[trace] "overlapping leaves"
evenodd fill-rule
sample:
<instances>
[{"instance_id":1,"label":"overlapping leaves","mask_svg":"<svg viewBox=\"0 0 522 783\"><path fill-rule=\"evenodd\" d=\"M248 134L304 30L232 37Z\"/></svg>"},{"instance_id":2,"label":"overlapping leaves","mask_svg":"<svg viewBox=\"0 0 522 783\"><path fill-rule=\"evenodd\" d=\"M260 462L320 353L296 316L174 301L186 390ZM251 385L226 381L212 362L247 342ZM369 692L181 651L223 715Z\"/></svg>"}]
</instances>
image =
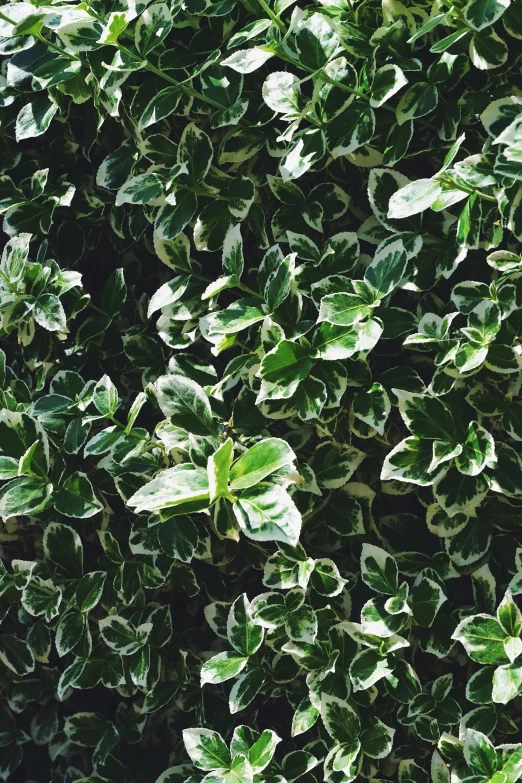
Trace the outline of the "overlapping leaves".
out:
<instances>
[{"instance_id":1,"label":"overlapping leaves","mask_svg":"<svg viewBox=\"0 0 522 783\"><path fill-rule=\"evenodd\" d=\"M521 379L522 102L519 75L522 8L518 0L418 3L395 0L357 2L87 0L81 3L5 2L0 9L0 200L4 237L0 271L0 547L0 779L94 783L277 783L367 780L516 783L522 772L518 700L522 694Z\"/></svg>"}]
</instances>

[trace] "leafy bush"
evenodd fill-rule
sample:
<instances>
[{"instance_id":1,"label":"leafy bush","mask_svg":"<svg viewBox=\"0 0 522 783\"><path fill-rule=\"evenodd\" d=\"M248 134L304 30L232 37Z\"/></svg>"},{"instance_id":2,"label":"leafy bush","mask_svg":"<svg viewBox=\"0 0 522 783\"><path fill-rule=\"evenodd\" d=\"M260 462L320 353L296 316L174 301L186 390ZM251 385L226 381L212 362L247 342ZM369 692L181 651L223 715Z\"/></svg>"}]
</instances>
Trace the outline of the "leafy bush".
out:
<instances>
[{"instance_id":1,"label":"leafy bush","mask_svg":"<svg viewBox=\"0 0 522 783\"><path fill-rule=\"evenodd\" d=\"M520 314L522 301L522 2L518 0L435 0L435 4L388 0L189 0L86 0L80 3L6 2L0 7L0 197L5 245L1 261L0 566L0 779L44 783L349 783L357 778L415 783L515 783L522 774L521 714L522 676L522 431Z\"/></svg>"}]
</instances>

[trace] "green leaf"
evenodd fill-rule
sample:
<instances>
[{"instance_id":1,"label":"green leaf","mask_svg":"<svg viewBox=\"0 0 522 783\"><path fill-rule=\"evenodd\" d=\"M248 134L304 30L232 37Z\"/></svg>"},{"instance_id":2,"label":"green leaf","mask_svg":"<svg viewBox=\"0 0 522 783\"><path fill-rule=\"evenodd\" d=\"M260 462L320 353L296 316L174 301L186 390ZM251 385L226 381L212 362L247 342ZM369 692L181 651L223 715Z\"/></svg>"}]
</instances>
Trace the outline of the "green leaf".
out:
<instances>
[{"instance_id":1,"label":"green leaf","mask_svg":"<svg viewBox=\"0 0 522 783\"><path fill-rule=\"evenodd\" d=\"M508 780L513 780L519 776L522 763L522 755L519 746L507 753L503 754L502 767L502 774L505 774Z\"/></svg>"},{"instance_id":2,"label":"green leaf","mask_svg":"<svg viewBox=\"0 0 522 783\"><path fill-rule=\"evenodd\" d=\"M401 125L410 120L422 117L430 113L436 109L438 102L438 92L436 86L421 82L411 86L402 96L398 104L396 112L397 120L398 124Z\"/></svg>"},{"instance_id":3,"label":"green leaf","mask_svg":"<svg viewBox=\"0 0 522 783\"><path fill-rule=\"evenodd\" d=\"M456 566L464 566L476 562L488 551L491 540L491 529L487 521L482 517L477 519L473 519L468 522L449 540L446 546L449 555ZM452 519L462 522L462 515L457 513Z\"/></svg>"},{"instance_id":4,"label":"green leaf","mask_svg":"<svg viewBox=\"0 0 522 783\"><path fill-rule=\"evenodd\" d=\"M174 113L182 97L182 92L177 86L170 86L161 90L156 94L152 98L143 111L138 122L138 128L140 132Z\"/></svg>"},{"instance_id":5,"label":"green leaf","mask_svg":"<svg viewBox=\"0 0 522 783\"><path fill-rule=\"evenodd\" d=\"M370 587L377 592L392 595L396 593L398 586L398 570L394 558L386 553L383 549L373 545L364 543L361 558L361 578Z\"/></svg>"},{"instance_id":6,"label":"green leaf","mask_svg":"<svg viewBox=\"0 0 522 783\"><path fill-rule=\"evenodd\" d=\"M339 293L335 294L328 294L321 299L319 318L320 321L326 321L331 324L341 326L350 326L369 316L372 311L371 304L357 294L347 293ZM321 341L317 338L316 344L319 350L326 341L327 335L331 336L332 330L328 330ZM353 332L346 333L346 330L341 334L346 335L345 341L350 337L354 340L355 336Z\"/></svg>"},{"instance_id":7,"label":"green leaf","mask_svg":"<svg viewBox=\"0 0 522 783\"><path fill-rule=\"evenodd\" d=\"M188 275L178 275L172 280L160 287L151 298L147 312L147 316L149 317L158 310L167 307L182 298L188 288L189 280Z\"/></svg>"},{"instance_id":8,"label":"green leaf","mask_svg":"<svg viewBox=\"0 0 522 783\"><path fill-rule=\"evenodd\" d=\"M292 736L297 736L305 732L315 724L319 715L319 710L312 705L308 697L305 697L298 706L294 714L292 722Z\"/></svg>"},{"instance_id":9,"label":"green leaf","mask_svg":"<svg viewBox=\"0 0 522 783\"><path fill-rule=\"evenodd\" d=\"M334 158L353 153L365 144L370 142L375 132L376 124L375 114L372 108L368 103L361 101L356 101L349 106L329 123L327 130L327 142L328 148Z\"/></svg>"},{"instance_id":10,"label":"green leaf","mask_svg":"<svg viewBox=\"0 0 522 783\"><path fill-rule=\"evenodd\" d=\"M389 727L377 718L375 717L371 719L371 725L363 731L360 737L361 745L363 753L371 758L376 759L385 758L391 752L395 730Z\"/></svg>"},{"instance_id":11,"label":"green leaf","mask_svg":"<svg viewBox=\"0 0 522 783\"><path fill-rule=\"evenodd\" d=\"M259 19L248 24L240 31L234 34L230 39L227 46L229 48L242 45L243 43L256 37L267 29L271 25L271 21L268 19Z\"/></svg>"},{"instance_id":12,"label":"green leaf","mask_svg":"<svg viewBox=\"0 0 522 783\"><path fill-rule=\"evenodd\" d=\"M295 268L295 254L288 254L284 259L277 269L270 273L267 278L264 289L265 301L272 312L282 305L290 292L290 287Z\"/></svg>"},{"instance_id":13,"label":"green leaf","mask_svg":"<svg viewBox=\"0 0 522 783\"><path fill-rule=\"evenodd\" d=\"M117 41L120 35L125 29L127 27L128 21L127 15L122 12L114 11L109 14L106 25L101 37L101 42L108 44L115 44Z\"/></svg>"},{"instance_id":14,"label":"green leaf","mask_svg":"<svg viewBox=\"0 0 522 783\"><path fill-rule=\"evenodd\" d=\"M292 74L286 71L275 71L268 76L263 85L262 93L263 99L268 106L275 112L293 115L294 114L298 115L301 101L300 87L298 78Z\"/></svg>"},{"instance_id":15,"label":"green leaf","mask_svg":"<svg viewBox=\"0 0 522 783\"><path fill-rule=\"evenodd\" d=\"M229 473L233 458L233 441L229 437L219 448L215 453L208 458L207 468L210 499L211 503L220 497L230 497L230 493L228 487Z\"/></svg>"},{"instance_id":16,"label":"green leaf","mask_svg":"<svg viewBox=\"0 0 522 783\"><path fill-rule=\"evenodd\" d=\"M410 604L414 620L423 627L430 627L433 623L436 616L440 608L447 598L438 582L437 582L421 572L415 581L414 585L411 592L411 600Z\"/></svg>"},{"instance_id":17,"label":"green leaf","mask_svg":"<svg viewBox=\"0 0 522 783\"><path fill-rule=\"evenodd\" d=\"M200 324L201 331L207 340L220 343L224 336L239 332L265 319L266 313L261 309L259 299L252 297L238 300L222 311L205 316L201 319Z\"/></svg>"},{"instance_id":18,"label":"green leaf","mask_svg":"<svg viewBox=\"0 0 522 783\"><path fill-rule=\"evenodd\" d=\"M83 576L80 580L76 588L75 597L76 604L81 612L88 612L97 605L101 598L107 574L103 571L93 571Z\"/></svg>"},{"instance_id":19,"label":"green leaf","mask_svg":"<svg viewBox=\"0 0 522 783\"><path fill-rule=\"evenodd\" d=\"M66 316L62 305L58 297L52 294L44 294L37 299L34 308L34 317L36 322L41 326L49 331L58 331L65 332L67 328L66 321Z\"/></svg>"},{"instance_id":20,"label":"green leaf","mask_svg":"<svg viewBox=\"0 0 522 783\"><path fill-rule=\"evenodd\" d=\"M77 472L68 477L64 483L56 492L54 498L55 507L59 512L68 517L79 518L88 518L98 513L103 509L103 505L97 498L91 483L85 473Z\"/></svg>"},{"instance_id":21,"label":"green leaf","mask_svg":"<svg viewBox=\"0 0 522 783\"><path fill-rule=\"evenodd\" d=\"M460 472L472 476L476 476L486 467L494 467L496 462L495 444L491 435L482 427L475 422L470 422L466 439L462 445L462 450L456 459L456 464Z\"/></svg>"},{"instance_id":22,"label":"green leaf","mask_svg":"<svg viewBox=\"0 0 522 783\"><path fill-rule=\"evenodd\" d=\"M351 779L355 777L360 769L362 761L361 745L359 738L347 743L342 743L333 758L333 769L337 771Z\"/></svg>"},{"instance_id":23,"label":"green leaf","mask_svg":"<svg viewBox=\"0 0 522 783\"><path fill-rule=\"evenodd\" d=\"M497 769L497 755L494 747L490 740L483 734L479 731L471 729L467 729L464 742L464 757L473 772L477 775L482 775L489 778L493 776Z\"/></svg>"},{"instance_id":24,"label":"green leaf","mask_svg":"<svg viewBox=\"0 0 522 783\"><path fill-rule=\"evenodd\" d=\"M144 511L158 511L162 509L169 509L191 503L199 510L208 506L210 497L207 470L200 468L195 468L188 464L182 464L160 472L153 480L147 483L127 500L127 504L134 508L135 514ZM179 513L185 513L181 509Z\"/></svg>"},{"instance_id":25,"label":"green leaf","mask_svg":"<svg viewBox=\"0 0 522 783\"><path fill-rule=\"evenodd\" d=\"M189 516L175 516L163 522L159 529L158 538L161 548L165 554L182 562L189 563L197 550L199 541L198 529Z\"/></svg>"},{"instance_id":26,"label":"green leaf","mask_svg":"<svg viewBox=\"0 0 522 783\"><path fill-rule=\"evenodd\" d=\"M232 759L230 770L217 770L215 774L209 774L207 777L207 783L238 783L243 780L246 783L253 783L253 772L251 766L245 757L238 755Z\"/></svg>"},{"instance_id":27,"label":"green leaf","mask_svg":"<svg viewBox=\"0 0 522 783\"><path fill-rule=\"evenodd\" d=\"M212 144L207 134L198 128L195 124L191 123L185 127L178 146L177 159L178 164L186 167L186 174L182 175L182 182L186 178L186 183L195 186L204 179L209 169L212 160L213 152Z\"/></svg>"},{"instance_id":28,"label":"green leaf","mask_svg":"<svg viewBox=\"0 0 522 783\"><path fill-rule=\"evenodd\" d=\"M229 708L231 714L235 714L249 705L261 690L265 682L265 674L262 668L248 669L242 673L232 687L229 698ZM237 778L242 781L245 780L245 771Z\"/></svg>"},{"instance_id":29,"label":"green leaf","mask_svg":"<svg viewBox=\"0 0 522 783\"><path fill-rule=\"evenodd\" d=\"M429 395L414 394L400 390L393 390L399 400L399 410L404 421L413 435L421 438L434 439L442 439L450 442L454 440L456 436L455 424L452 414L443 401Z\"/></svg>"},{"instance_id":30,"label":"green leaf","mask_svg":"<svg viewBox=\"0 0 522 783\"><path fill-rule=\"evenodd\" d=\"M507 61L508 55L508 48L503 40L490 28L485 28L473 36L470 45L470 57L471 61L476 68L480 70L488 70L501 67Z\"/></svg>"},{"instance_id":31,"label":"green leaf","mask_svg":"<svg viewBox=\"0 0 522 783\"><path fill-rule=\"evenodd\" d=\"M509 637L496 619L485 614L478 614L461 620L451 638L461 642L469 656L474 662L485 664L498 664L509 663L504 650L504 640Z\"/></svg>"},{"instance_id":32,"label":"green leaf","mask_svg":"<svg viewBox=\"0 0 522 783\"><path fill-rule=\"evenodd\" d=\"M430 470L432 464L433 452L432 444L422 438L408 437L399 443L385 458L381 472L381 480L396 480L421 486L428 486L434 483L446 470L444 465L437 467L434 471Z\"/></svg>"},{"instance_id":33,"label":"green leaf","mask_svg":"<svg viewBox=\"0 0 522 783\"><path fill-rule=\"evenodd\" d=\"M239 279L243 271L244 266L243 247L240 224L237 224L229 229L225 237L223 245L223 258L222 256L223 272L227 275L235 276Z\"/></svg>"},{"instance_id":34,"label":"green leaf","mask_svg":"<svg viewBox=\"0 0 522 783\"><path fill-rule=\"evenodd\" d=\"M522 461L517 452L510 445L503 443L499 443L496 448L497 461L495 465L495 469L492 477L491 488L496 491L509 495L517 495L522 493L521 471L522 467Z\"/></svg>"},{"instance_id":35,"label":"green leaf","mask_svg":"<svg viewBox=\"0 0 522 783\"><path fill-rule=\"evenodd\" d=\"M318 128L313 128L300 131L294 136L290 147L280 163L280 170L283 181L287 181L296 179L306 173L314 164L319 162L324 156L326 152L326 139L322 130Z\"/></svg>"},{"instance_id":36,"label":"green leaf","mask_svg":"<svg viewBox=\"0 0 522 783\"><path fill-rule=\"evenodd\" d=\"M243 491L239 499L234 505L234 512L238 523L245 534L250 538L257 541L279 541L295 547L299 538L301 523L301 516L293 501L283 488L266 482L262 482Z\"/></svg>"},{"instance_id":37,"label":"green leaf","mask_svg":"<svg viewBox=\"0 0 522 783\"><path fill-rule=\"evenodd\" d=\"M352 327L336 326L324 320L315 331L312 342L312 346L315 351L315 357L329 361L336 361L346 359L351 357L358 352L358 348L360 340L360 336L359 323ZM339 300L339 304L343 307L343 303Z\"/></svg>"},{"instance_id":38,"label":"green leaf","mask_svg":"<svg viewBox=\"0 0 522 783\"><path fill-rule=\"evenodd\" d=\"M392 672L388 664L386 657L381 656L378 651L371 649L366 649L357 654L350 664L350 676L354 691L367 690L382 678L390 676Z\"/></svg>"},{"instance_id":39,"label":"green leaf","mask_svg":"<svg viewBox=\"0 0 522 783\"><path fill-rule=\"evenodd\" d=\"M307 19L305 24L300 28L296 36L296 45L299 56L299 61L308 68L316 70L324 66L336 50L340 40L327 16L320 13L312 13Z\"/></svg>"},{"instance_id":40,"label":"green leaf","mask_svg":"<svg viewBox=\"0 0 522 783\"><path fill-rule=\"evenodd\" d=\"M284 440L276 438L269 438L254 445L233 463L230 472L230 481L231 489L235 491L254 486L277 470L292 463L296 458L294 453L290 447Z\"/></svg>"},{"instance_id":41,"label":"green leaf","mask_svg":"<svg viewBox=\"0 0 522 783\"><path fill-rule=\"evenodd\" d=\"M17 514L32 514L41 510L49 504L53 489L53 485L40 480L27 477L22 477L11 481L0 489L0 515L4 517L8 518Z\"/></svg>"},{"instance_id":42,"label":"green leaf","mask_svg":"<svg viewBox=\"0 0 522 783\"><path fill-rule=\"evenodd\" d=\"M0 422L0 618L5 630L0 642L0 779L95 783L203 783L353 783L358 780L448 783L517 783L522 774L522 743L518 742L522 649L520 511L522 504L521 302L522 170L521 0L464 0L456 4L272 0L119 0L109 3L4 2L0 12L0 210L6 239L0 265ZM275 754L280 737L306 735ZM188 754L173 736L187 726Z\"/></svg>"},{"instance_id":43,"label":"green leaf","mask_svg":"<svg viewBox=\"0 0 522 783\"><path fill-rule=\"evenodd\" d=\"M319 417L328 399L328 391L326 385L320 380L309 377L300 384L295 396L295 402L296 408L299 418L303 421L308 421Z\"/></svg>"},{"instance_id":44,"label":"green leaf","mask_svg":"<svg viewBox=\"0 0 522 783\"><path fill-rule=\"evenodd\" d=\"M285 623L288 613L285 603L285 599L280 593L272 592L268 592L256 596L252 603L252 610L254 621L258 624L265 628L274 629L279 627Z\"/></svg>"},{"instance_id":45,"label":"green leaf","mask_svg":"<svg viewBox=\"0 0 522 783\"><path fill-rule=\"evenodd\" d=\"M222 66L228 66L239 73L246 74L251 73L259 68L269 59L275 55L272 51L258 47L254 47L249 49L242 49L237 51L221 62Z\"/></svg>"},{"instance_id":46,"label":"green leaf","mask_svg":"<svg viewBox=\"0 0 522 783\"><path fill-rule=\"evenodd\" d=\"M68 716L65 723L64 730L66 737L72 742L84 747L95 747L103 738L110 724L100 713L88 712L79 712L71 716Z\"/></svg>"},{"instance_id":47,"label":"green leaf","mask_svg":"<svg viewBox=\"0 0 522 783\"><path fill-rule=\"evenodd\" d=\"M210 404L207 396L201 387L194 381L184 376L174 374L159 377L156 383L158 402L164 415L170 417L173 424L184 427L196 435L206 435L214 433L215 429Z\"/></svg>"},{"instance_id":48,"label":"green leaf","mask_svg":"<svg viewBox=\"0 0 522 783\"><path fill-rule=\"evenodd\" d=\"M220 736L217 732L206 729L197 729L185 729L183 732L183 739L186 750L195 766L199 769L207 771L211 771L215 769L229 769L231 762L230 752Z\"/></svg>"},{"instance_id":49,"label":"green leaf","mask_svg":"<svg viewBox=\"0 0 522 783\"><path fill-rule=\"evenodd\" d=\"M235 652L225 652L217 654L204 663L201 669L201 685L208 683L220 683L228 680L238 675L245 667L248 661L248 657Z\"/></svg>"},{"instance_id":50,"label":"green leaf","mask_svg":"<svg viewBox=\"0 0 522 783\"><path fill-rule=\"evenodd\" d=\"M102 308L107 315L114 317L120 313L125 303L127 296L127 288L125 282L123 269L115 269L110 276L104 288L102 296Z\"/></svg>"},{"instance_id":51,"label":"green leaf","mask_svg":"<svg viewBox=\"0 0 522 783\"><path fill-rule=\"evenodd\" d=\"M323 693L321 699L320 714L326 729L331 737L338 742L343 743L350 743L358 739L361 729L361 723L359 718L351 706L345 701L333 695Z\"/></svg>"},{"instance_id":52,"label":"green leaf","mask_svg":"<svg viewBox=\"0 0 522 783\"><path fill-rule=\"evenodd\" d=\"M285 627L290 640L297 642L313 643L317 635L318 627L317 617L313 609L306 605L304 605L287 616Z\"/></svg>"},{"instance_id":53,"label":"green leaf","mask_svg":"<svg viewBox=\"0 0 522 783\"><path fill-rule=\"evenodd\" d=\"M62 596L62 592L60 588L54 585L51 579L44 580L37 576L32 576L22 592L22 604L25 610L31 615L37 617L44 616L47 622L49 622L58 615Z\"/></svg>"},{"instance_id":54,"label":"green leaf","mask_svg":"<svg viewBox=\"0 0 522 783\"><path fill-rule=\"evenodd\" d=\"M493 671L492 682L492 689L490 684L490 699L495 703L506 704L510 701L518 696L522 690L522 668L520 664L515 662L503 666L499 666Z\"/></svg>"},{"instance_id":55,"label":"green leaf","mask_svg":"<svg viewBox=\"0 0 522 783\"><path fill-rule=\"evenodd\" d=\"M0 662L10 670L19 676L23 676L34 671L35 663L33 654L29 646L24 640L10 634L4 634L0 636Z\"/></svg>"},{"instance_id":56,"label":"green leaf","mask_svg":"<svg viewBox=\"0 0 522 783\"><path fill-rule=\"evenodd\" d=\"M120 206L123 204L147 204L162 194L165 186L163 178L154 172L149 172L133 177L125 183L119 190L116 197L116 206Z\"/></svg>"},{"instance_id":57,"label":"green leaf","mask_svg":"<svg viewBox=\"0 0 522 783\"><path fill-rule=\"evenodd\" d=\"M391 404L387 393L382 384L376 383L366 392L361 392L355 397L352 408L355 416L377 430L380 435L384 435L384 428L391 409Z\"/></svg>"},{"instance_id":58,"label":"green leaf","mask_svg":"<svg viewBox=\"0 0 522 783\"><path fill-rule=\"evenodd\" d=\"M83 549L80 537L76 531L70 526L55 522L52 522L46 526L43 538L43 546L45 559L65 573L77 577L82 575L83 571Z\"/></svg>"},{"instance_id":59,"label":"green leaf","mask_svg":"<svg viewBox=\"0 0 522 783\"><path fill-rule=\"evenodd\" d=\"M169 704L176 694L179 688L179 684L173 681L160 682L150 691L149 691L145 697L141 710L142 713L147 714L156 712Z\"/></svg>"},{"instance_id":60,"label":"green leaf","mask_svg":"<svg viewBox=\"0 0 522 783\"><path fill-rule=\"evenodd\" d=\"M152 623L145 623L137 627L123 617L116 615L111 615L101 620L99 623L100 634L104 642L113 650L124 656L132 655L140 650L146 643L152 627Z\"/></svg>"},{"instance_id":61,"label":"green leaf","mask_svg":"<svg viewBox=\"0 0 522 783\"><path fill-rule=\"evenodd\" d=\"M144 57L161 43L171 30L172 24L172 15L168 4L160 2L152 5L144 10L137 23L135 29L135 46Z\"/></svg>"},{"instance_id":62,"label":"green leaf","mask_svg":"<svg viewBox=\"0 0 522 783\"><path fill-rule=\"evenodd\" d=\"M282 740L273 730L265 729L254 743L248 750L248 759L256 775L265 769L273 758L277 746ZM234 743L234 738L231 744L232 752L235 752Z\"/></svg>"},{"instance_id":63,"label":"green leaf","mask_svg":"<svg viewBox=\"0 0 522 783\"><path fill-rule=\"evenodd\" d=\"M82 615L74 611L70 611L63 614L58 624L55 640L56 650L60 658L72 651L80 642L85 631L85 621Z\"/></svg>"},{"instance_id":64,"label":"green leaf","mask_svg":"<svg viewBox=\"0 0 522 783\"><path fill-rule=\"evenodd\" d=\"M436 499L450 517L458 513L471 513L481 504L487 493L488 489L487 481L482 475L476 476L464 475L453 467L435 484L434 492Z\"/></svg>"},{"instance_id":65,"label":"green leaf","mask_svg":"<svg viewBox=\"0 0 522 783\"><path fill-rule=\"evenodd\" d=\"M3 273L10 283L15 283L20 280L23 276L26 261L28 257L30 243L32 235L28 233L23 233L18 236L8 240L2 252L1 267Z\"/></svg>"},{"instance_id":66,"label":"green leaf","mask_svg":"<svg viewBox=\"0 0 522 783\"><path fill-rule=\"evenodd\" d=\"M16 140L19 141L39 136L45 133L49 127L54 116L58 109L58 104L51 102L46 95L36 97L32 102L28 102L20 111L16 119Z\"/></svg>"},{"instance_id":67,"label":"green leaf","mask_svg":"<svg viewBox=\"0 0 522 783\"><path fill-rule=\"evenodd\" d=\"M258 404L265 400L287 399L294 394L301 380L307 377L312 366L308 349L290 341L284 339L272 350L265 354L260 367L259 374L262 380L261 389L256 401Z\"/></svg>"},{"instance_id":68,"label":"green leaf","mask_svg":"<svg viewBox=\"0 0 522 783\"><path fill-rule=\"evenodd\" d=\"M408 184L393 194L389 202L388 217L394 219L399 219L408 217L423 212L430 207L438 199L442 192L442 186L438 181L431 179L418 179Z\"/></svg>"},{"instance_id":69,"label":"green leaf","mask_svg":"<svg viewBox=\"0 0 522 783\"><path fill-rule=\"evenodd\" d=\"M497 618L504 631L511 637L519 637L522 630L522 615L518 607L514 601L510 590L508 588L504 597L497 610Z\"/></svg>"},{"instance_id":70,"label":"green leaf","mask_svg":"<svg viewBox=\"0 0 522 783\"><path fill-rule=\"evenodd\" d=\"M366 270L365 275L365 281L371 287L375 299L387 296L397 285L403 277L406 270L407 262L407 256L401 239L381 244L378 248L372 261Z\"/></svg>"},{"instance_id":71,"label":"green leaf","mask_svg":"<svg viewBox=\"0 0 522 783\"><path fill-rule=\"evenodd\" d=\"M96 182L98 186L115 190L120 188L127 179L138 156L138 153L133 142L129 140L125 140L117 149L106 157L99 168L96 175Z\"/></svg>"},{"instance_id":72,"label":"green leaf","mask_svg":"<svg viewBox=\"0 0 522 783\"><path fill-rule=\"evenodd\" d=\"M397 65L387 64L378 69L375 74L373 82L370 103L372 107L376 108L382 105L401 89L408 81L404 73Z\"/></svg>"},{"instance_id":73,"label":"green leaf","mask_svg":"<svg viewBox=\"0 0 522 783\"><path fill-rule=\"evenodd\" d=\"M340 488L347 483L364 458L364 453L353 446L336 447L333 443L326 442L319 445L310 463L315 473L316 479L319 486L327 489Z\"/></svg>"},{"instance_id":74,"label":"green leaf","mask_svg":"<svg viewBox=\"0 0 522 783\"><path fill-rule=\"evenodd\" d=\"M464 9L464 17L467 23L475 30L480 30L493 24L500 18L510 5L511 0L470 0L466 5Z\"/></svg>"},{"instance_id":75,"label":"green leaf","mask_svg":"<svg viewBox=\"0 0 522 783\"><path fill-rule=\"evenodd\" d=\"M182 187L179 187L168 195L163 205L158 212L154 226L154 235L155 247L157 248L167 240L175 240L192 219L196 212L198 204L197 196L192 191Z\"/></svg>"},{"instance_id":76,"label":"green leaf","mask_svg":"<svg viewBox=\"0 0 522 783\"><path fill-rule=\"evenodd\" d=\"M108 376L104 375L96 385L93 394L93 403L101 415L109 417L113 416L119 404L119 400L118 391Z\"/></svg>"}]
</instances>

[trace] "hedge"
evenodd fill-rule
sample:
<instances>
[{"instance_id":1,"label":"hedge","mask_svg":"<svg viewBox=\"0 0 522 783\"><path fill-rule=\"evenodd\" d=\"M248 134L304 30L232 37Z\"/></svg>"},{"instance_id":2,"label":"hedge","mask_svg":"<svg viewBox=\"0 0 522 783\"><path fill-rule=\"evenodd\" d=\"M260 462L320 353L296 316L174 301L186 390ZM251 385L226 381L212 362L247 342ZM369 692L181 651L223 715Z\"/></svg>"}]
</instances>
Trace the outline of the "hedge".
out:
<instances>
[{"instance_id":1,"label":"hedge","mask_svg":"<svg viewBox=\"0 0 522 783\"><path fill-rule=\"evenodd\" d=\"M0 206L3 216L0 274L0 779L23 783L382 783L515 783L522 775L522 440L521 361L522 255L522 0L316 0L48 0L3 3L0 8Z\"/></svg>"}]
</instances>

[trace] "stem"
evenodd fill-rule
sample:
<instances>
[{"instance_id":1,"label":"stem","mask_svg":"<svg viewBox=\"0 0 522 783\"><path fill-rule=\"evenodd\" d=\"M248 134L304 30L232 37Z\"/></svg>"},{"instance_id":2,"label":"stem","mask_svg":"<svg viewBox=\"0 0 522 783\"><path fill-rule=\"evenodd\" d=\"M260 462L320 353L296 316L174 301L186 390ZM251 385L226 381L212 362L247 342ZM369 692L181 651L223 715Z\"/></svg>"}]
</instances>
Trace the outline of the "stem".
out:
<instances>
[{"instance_id":1,"label":"stem","mask_svg":"<svg viewBox=\"0 0 522 783\"><path fill-rule=\"evenodd\" d=\"M206 283L207 285L213 282L204 276L190 271L190 275L196 279Z\"/></svg>"},{"instance_id":2,"label":"stem","mask_svg":"<svg viewBox=\"0 0 522 783\"><path fill-rule=\"evenodd\" d=\"M458 20L461 24L469 30L473 30L470 25L465 18L463 12L459 9L452 6L448 12L453 18Z\"/></svg>"},{"instance_id":3,"label":"stem","mask_svg":"<svg viewBox=\"0 0 522 783\"><path fill-rule=\"evenodd\" d=\"M92 303L92 301L90 301L88 306L95 310L97 312L101 314L102 316L107 317L107 314L101 309Z\"/></svg>"},{"instance_id":4,"label":"stem","mask_svg":"<svg viewBox=\"0 0 522 783\"><path fill-rule=\"evenodd\" d=\"M260 294L249 287L241 283L240 283L235 287L237 287L244 292L249 294L261 300L262 301L264 301L264 299Z\"/></svg>"},{"instance_id":5,"label":"stem","mask_svg":"<svg viewBox=\"0 0 522 783\"><path fill-rule=\"evenodd\" d=\"M76 611L80 614L85 616L97 625L101 622L95 617L91 616L90 612L91 610L85 611L87 612L82 612L79 608L70 601L67 600L62 596L61 602L65 604L68 608ZM62 580L65 581L74 581L72 580Z\"/></svg>"},{"instance_id":6,"label":"stem","mask_svg":"<svg viewBox=\"0 0 522 783\"><path fill-rule=\"evenodd\" d=\"M144 441L153 445L154 446L161 446L163 445L154 440L149 436L144 436L133 428L126 433L132 435L138 439ZM114 416L109 416L109 420L115 425L122 428L125 432L126 426L117 420Z\"/></svg>"},{"instance_id":7,"label":"stem","mask_svg":"<svg viewBox=\"0 0 522 783\"><path fill-rule=\"evenodd\" d=\"M247 286L240 282L233 287L239 288L242 291L251 295L263 301L265 300L259 293ZM191 273L191 276L208 284L214 282L202 275L194 273Z\"/></svg>"},{"instance_id":8,"label":"stem","mask_svg":"<svg viewBox=\"0 0 522 783\"><path fill-rule=\"evenodd\" d=\"M185 87L185 82L193 78L192 76L182 82L178 82L145 58L143 58L146 64L145 68L159 76L180 89L187 94L197 98L219 109L227 108L217 102L189 87ZM121 51L132 57L134 56L130 50L119 42L113 42L113 45ZM104 20L89 6L89 10L96 18L100 23L104 24Z\"/></svg>"},{"instance_id":9,"label":"stem","mask_svg":"<svg viewBox=\"0 0 522 783\"><path fill-rule=\"evenodd\" d=\"M4 282L9 291L13 293L18 293L17 290L16 285L11 283L7 276L6 275L1 269L0 271L0 277Z\"/></svg>"},{"instance_id":10,"label":"stem","mask_svg":"<svg viewBox=\"0 0 522 783\"><path fill-rule=\"evenodd\" d=\"M357 96L368 102L371 99L365 94L356 89L347 86L336 80L329 77L325 74L323 69L320 75L320 78L333 86L335 86L344 91Z\"/></svg>"},{"instance_id":11,"label":"stem","mask_svg":"<svg viewBox=\"0 0 522 783\"><path fill-rule=\"evenodd\" d=\"M42 43L43 43L51 50L56 52L61 55L66 57L71 60L80 61L81 59L80 57L71 53L67 52L60 47L48 40L43 36L39 33L32 33L33 36Z\"/></svg>"},{"instance_id":12,"label":"stem","mask_svg":"<svg viewBox=\"0 0 522 783\"><path fill-rule=\"evenodd\" d=\"M470 195L477 194L480 198L493 203L497 203L497 198L467 185L459 179L459 181L455 181L451 174L448 172L441 172L437 179L442 182L446 183Z\"/></svg>"},{"instance_id":13,"label":"stem","mask_svg":"<svg viewBox=\"0 0 522 783\"><path fill-rule=\"evenodd\" d=\"M1 19L10 24L14 26L16 26L17 22L16 22L6 15L1 11L0 12L0 19Z\"/></svg>"},{"instance_id":14,"label":"stem","mask_svg":"<svg viewBox=\"0 0 522 783\"><path fill-rule=\"evenodd\" d=\"M474 191L483 199L487 201L497 203L497 198L484 193L482 191L476 190Z\"/></svg>"},{"instance_id":15,"label":"stem","mask_svg":"<svg viewBox=\"0 0 522 783\"><path fill-rule=\"evenodd\" d=\"M282 20L276 15L264 0L258 0L259 5L260 5L274 23L281 31L285 35L287 34L287 30L286 26Z\"/></svg>"},{"instance_id":16,"label":"stem","mask_svg":"<svg viewBox=\"0 0 522 783\"><path fill-rule=\"evenodd\" d=\"M310 77L319 76L324 81L344 91L357 96L369 102L369 96L353 88L347 86L338 81L327 76L324 72L324 67L317 70L305 66L301 63L295 60L281 51L279 46L276 52L276 56L300 69L305 71L310 74Z\"/></svg>"},{"instance_id":17,"label":"stem","mask_svg":"<svg viewBox=\"0 0 522 783\"><path fill-rule=\"evenodd\" d=\"M221 104L206 96L191 87L188 87L172 78L145 58L143 58L147 70L154 73L170 83L188 95L199 99L218 109L222 109L226 108ZM136 56L126 47L118 42L114 42L114 46L127 55L132 58Z\"/></svg>"},{"instance_id":18,"label":"stem","mask_svg":"<svg viewBox=\"0 0 522 783\"><path fill-rule=\"evenodd\" d=\"M79 60L81 59L77 56L65 51L56 45L49 41L43 36L39 33L34 32L32 33L28 33L50 48L51 50L55 51L63 56L65 56L69 59ZM0 12L0 19L16 27L18 23L14 20L13 20L1 11Z\"/></svg>"}]
</instances>

